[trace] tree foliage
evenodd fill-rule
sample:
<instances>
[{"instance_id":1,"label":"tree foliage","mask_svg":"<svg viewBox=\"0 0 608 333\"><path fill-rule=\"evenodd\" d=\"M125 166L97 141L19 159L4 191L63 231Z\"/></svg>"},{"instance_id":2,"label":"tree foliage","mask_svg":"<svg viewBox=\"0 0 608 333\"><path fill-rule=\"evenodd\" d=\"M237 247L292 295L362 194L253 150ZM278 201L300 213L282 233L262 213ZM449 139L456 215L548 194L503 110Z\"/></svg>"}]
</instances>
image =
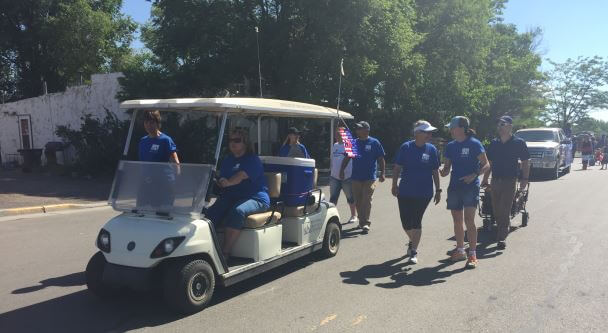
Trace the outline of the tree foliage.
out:
<instances>
[{"instance_id":1,"label":"tree foliage","mask_svg":"<svg viewBox=\"0 0 608 333\"><path fill-rule=\"evenodd\" d=\"M495 119L506 112L514 116L536 116L544 101L537 87L543 76L538 70L541 60L534 48L541 31L519 33L514 26L500 21L505 0L344 0L324 1L297 0L293 1L277 0L252 1L240 0L158 0L154 2L152 18L143 30L143 39L150 52L142 55L126 70L121 98L209 96L259 96L258 71L255 27L259 27L259 37L264 96L308 102L336 107L340 59L344 58L345 76L343 80L340 106L360 119L369 120L390 153L409 135L411 124L421 117L440 124L457 114L469 115L483 136L492 134Z\"/></svg>"},{"instance_id":2,"label":"tree foliage","mask_svg":"<svg viewBox=\"0 0 608 333\"><path fill-rule=\"evenodd\" d=\"M575 60L569 59L562 63L558 63L548 60L553 68L546 73L548 78L546 82L545 91L547 106L544 116L547 121L564 127L573 125L589 117L589 112L608 107L608 91L606 87L608 83L608 62L600 57L579 57Z\"/></svg>"},{"instance_id":3,"label":"tree foliage","mask_svg":"<svg viewBox=\"0 0 608 333\"><path fill-rule=\"evenodd\" d=\"M64 90L68 84L79 82L80 77L88 78L93 73L121 70L124 62L130 53L130 43L137 25L129 18L120 13L122 0L0 0L0 66L0 88L9 100L36 96L42 93L44 80L50 93Z\"/></svg>"}]
</instances>

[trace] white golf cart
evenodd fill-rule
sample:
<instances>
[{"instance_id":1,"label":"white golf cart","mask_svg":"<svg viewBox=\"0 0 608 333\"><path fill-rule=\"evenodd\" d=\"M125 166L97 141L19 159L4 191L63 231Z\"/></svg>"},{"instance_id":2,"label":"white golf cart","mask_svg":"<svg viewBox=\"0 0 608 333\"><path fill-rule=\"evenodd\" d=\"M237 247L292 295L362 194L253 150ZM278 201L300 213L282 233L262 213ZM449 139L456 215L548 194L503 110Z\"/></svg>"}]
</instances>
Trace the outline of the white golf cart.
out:
<instances>
[{"instance_id":1,"label":"white golf cart","mask_svg":"<svg viewBox=\"0 0 608 333\"><path fill-rule=\"evenodd\" d=\"M200 212L211 202L210 193L228 117L257 117L259 139L261 118L287 117L329 119L332 133L336 118L353 119L350 114L321 106L287 101L252 98L190 98L161 100L135 100L123 102L120 109L133 110L129 132L123 153L126 158L138 110L151 109L179 112L202 112L217 117L219 133L215 151L215 161L211 164L173 164L120 160L109 200L114 209L122 213L105 224L97 236L96 245L100 250L90 260L86 268L86 280L88 289L100 297L108 297L124 287L142 291L160 283L167 303L181 312L192 313L204 309L211 301L216 283L228 286L316 251L328 257L335 256L339 248L341 228L338 211L334 205L326 201L320 190L315 188L317 175L314 160L261 156L273 205L267 212L249 216L231 254L238 260L227 260L220 251L223 234ZM277 166L302 166L307 175L311 174L310 187L299 205L286 205L281 203L287 182L295 180L284 179L290 173L278 170ZM261 151L261 139L257 149Z\"/></svg>"}]
</instances>

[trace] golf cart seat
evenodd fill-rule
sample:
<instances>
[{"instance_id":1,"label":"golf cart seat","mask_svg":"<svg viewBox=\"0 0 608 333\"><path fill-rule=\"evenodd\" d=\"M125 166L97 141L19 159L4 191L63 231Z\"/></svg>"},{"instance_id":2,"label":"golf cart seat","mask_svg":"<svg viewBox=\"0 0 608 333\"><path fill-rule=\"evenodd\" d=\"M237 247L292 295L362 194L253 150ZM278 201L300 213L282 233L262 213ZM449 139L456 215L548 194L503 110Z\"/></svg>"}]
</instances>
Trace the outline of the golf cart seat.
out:
<instances>
[{"instance_id":1,"label":"golf cart seat","mask_svg":"<svg viewBox=\"0 0 608 333\"><path fill-rule=\"evenodd\" d=\"M273 225L279 223L281 216L281 212L276 211L276 206L274 207L271 206L269 210L265 212L253 214L248 216L245 221L244 228L254 229L263 227L269 225ZM267 172L269 173L264 173L266 180L268 188L269 197L272 199L278 199L280 195L281 177L281 173L277 173Z\"/></svg>"},{"instance_id":2,"label":"golf cart seat","mask_svg":"<svg viewBox=\"0 0 608 333\"><path fill-rule=\"evenodd\" d=\"M299 217L304 216L317 211L320 205L322 197L322 193L320 189L314 189L310 191L305 205L297 206L291 206L285 207L283 215L285 217Z\"/></svg>"}]
</instances>

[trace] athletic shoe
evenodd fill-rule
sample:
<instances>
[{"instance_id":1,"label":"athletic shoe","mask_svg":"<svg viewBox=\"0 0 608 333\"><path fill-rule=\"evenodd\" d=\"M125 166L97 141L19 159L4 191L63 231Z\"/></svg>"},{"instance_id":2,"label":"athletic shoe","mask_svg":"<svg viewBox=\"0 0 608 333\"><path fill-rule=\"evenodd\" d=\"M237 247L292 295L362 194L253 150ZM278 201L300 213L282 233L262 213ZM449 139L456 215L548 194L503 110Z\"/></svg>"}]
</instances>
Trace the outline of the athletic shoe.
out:
<instances>
[{"instance_id":1,"label":"athletic shoe","mask_svg":"<svg viewBox=\"0 0 608 333\"><path fill-rule=\"evenodd\" d=\"M412 250L409 258L409 263L416 264L418 263L417 254L417 252Z\"/></svg>"},{"instance_id":2,"label":"athletic shoe","mask_svg":"<svg viewBox=\"0 0 608 333\"><path fill-rule=\"evenodd\" d=\"M476 257L476 255L472 255L470 256L469 256L466 264L465 267L469 269L473 269L477 267L478 263L478 261Z\"/></svg>"},{"instance_id":3,"label":"athletic shoe","mask_svg":"<svg viewBox=\"0 0 608 333\"><path fill-rule=\"evenodd\" d=\"M497 249L501 250L505 250L506 248L506 242L504 241L498 241L497 244Z\"/></svg>"},{"instance_id":4,"label":"athletic shoe","mask_svg":"<svg viewBox=\"0 0 608 333\"><path fill-rule=\"evenodd\" d=\"M364 225L362 228L363 233L366 234L369 232L370 228L370 226L368 225Z\"/></svg>"},{"instance_id":5,"label":"athletic shoe","mask_svg":"<svg viewBox=\"0 0 608 333\"><path fill-rule=\"evenodd\" d=\"M359 221L357 217L355 216L351 216L351 217L347 222L346 224L354 223Z\"/></svg>"},{"instance_id":6,"label":"athletic shoe","mask_svg":"<svg viewBox=\"0 0 608 333\"><path fill-rule=\"evenodd\" d=\"M455 248L451 254L450 259L453 263L454 262L465 260L467 259L465 252L461 252L456 249Z\"/></svg>"}]
</instances>

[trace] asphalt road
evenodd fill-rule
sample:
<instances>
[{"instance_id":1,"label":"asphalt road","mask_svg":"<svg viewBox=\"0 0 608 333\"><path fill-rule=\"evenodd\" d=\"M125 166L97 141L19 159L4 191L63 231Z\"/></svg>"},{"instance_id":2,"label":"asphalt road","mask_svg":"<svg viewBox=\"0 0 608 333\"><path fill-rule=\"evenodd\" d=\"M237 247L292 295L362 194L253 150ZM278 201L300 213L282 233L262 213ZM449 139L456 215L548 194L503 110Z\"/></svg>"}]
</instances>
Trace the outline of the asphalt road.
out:
<instances>
[{"instance_id":1,"label":"asphalt road","mask_svg":"<svg viewBox=\"0 0 608 333\"><path fill-rule=\"evenodd\" d=\"M108 209L97 209L41 216L22 217L18 220L0 219L0 332L117 332L133 330L168 332L301 332L320 331L399 332L405 331L454 332L466 331L509 332L608 332L608 172L595 167L588 171L574 171L558 180L532 183L529 202L530 225L511 232L506 251L497 251L488 234L482 234L478 255L481 262L476 270L463 270L464 262L451 264L445 253L453 248L452 223L444 202L428 209L423 225L424 232L417 265L408 265L404 259L405 237L399 222L396 200L390 196L390 182L379 185L375 196L372 214L373 225L369 235L361 235L346 224L339 254L334 259L323 260L307 257L231 287L219 290L211 307L195 315L183 317L172 314L156 294L126 293L116 300L102 302L86 291L83 272L88 259L96 250L93 245L96 234L105 221L116 213ZM346 206L342 201L339 206L343 218L348 218ZM513 221L519 226L520 216Z\"/></svg>"}]
</instances>

